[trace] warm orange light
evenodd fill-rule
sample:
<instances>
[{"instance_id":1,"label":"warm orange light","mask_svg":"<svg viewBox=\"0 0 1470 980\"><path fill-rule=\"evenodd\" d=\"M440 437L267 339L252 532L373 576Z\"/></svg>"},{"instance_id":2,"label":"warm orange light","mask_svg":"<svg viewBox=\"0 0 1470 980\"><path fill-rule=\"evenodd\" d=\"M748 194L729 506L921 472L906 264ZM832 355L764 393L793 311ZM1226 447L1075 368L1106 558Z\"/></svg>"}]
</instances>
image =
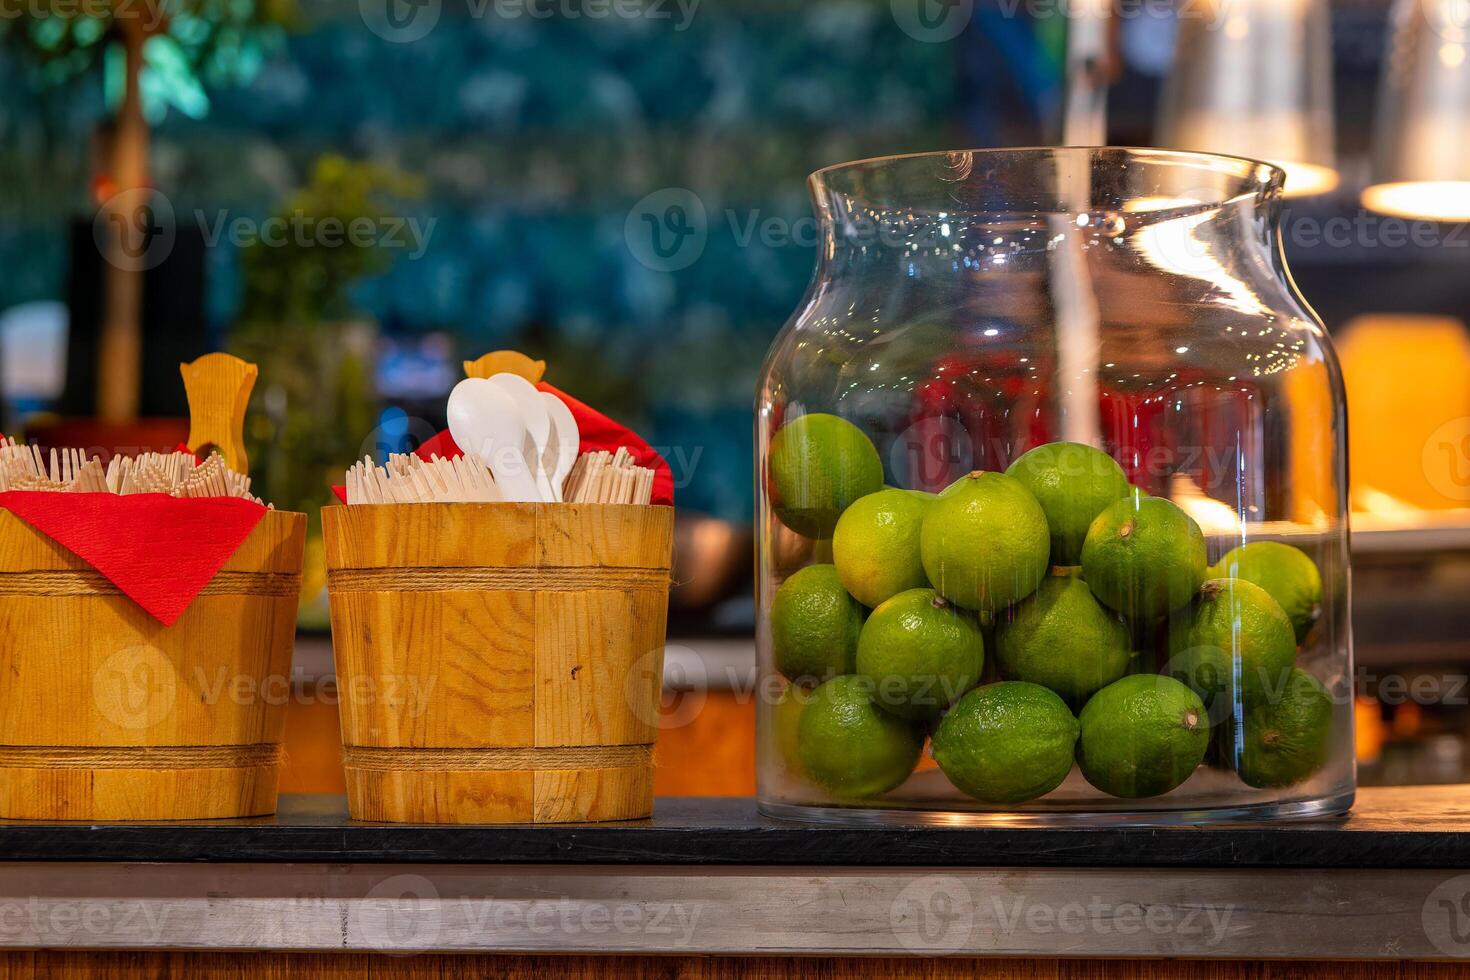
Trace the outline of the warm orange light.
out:
<instances>
[{"instance_id":1,"label":"warm orange light","mask_svg":"<svg viewBox=\"0 0 1470 980\"><path fill-rule=\"evenodd\" d=\"M1321 165L1301 162L1271 161L1284 170L1287 176L1283 188L1283 197L1301 197L1329 192L1337 187L1340 179L1337 171L1333 168Z\"/></svg>"},{"instance_id":2,"label":"warm orange light","mask_svg":"<svg viewBox=\"0 0 1470 980\"><path fill-rule=\"evenodd\" d=\"M1441 221L1470 221L1470 181L1439 180L1390 182L1371 185L1362 192L1362 203L1368 209L1393 216Z\"/></svg>"}]
</instances>

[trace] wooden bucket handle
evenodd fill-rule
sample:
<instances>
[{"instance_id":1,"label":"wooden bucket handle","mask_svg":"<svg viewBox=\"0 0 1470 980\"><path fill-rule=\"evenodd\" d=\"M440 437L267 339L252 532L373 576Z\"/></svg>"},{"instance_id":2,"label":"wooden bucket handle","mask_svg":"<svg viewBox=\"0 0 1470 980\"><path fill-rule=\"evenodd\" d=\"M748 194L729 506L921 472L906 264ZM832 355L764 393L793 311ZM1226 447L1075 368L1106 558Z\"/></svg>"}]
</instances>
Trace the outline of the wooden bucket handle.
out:
<instances>
[{"instance_id":1,"label":"wooden bucket handle","mask_svg":"<svg viewBox=\"0 0 1470 980\"><path fill-rule=\"evenodd\" d=\"M192 362L180 364L190 412L190 428L187 445L191 453L207 449L218 450L231 470L248 476L248 461L243 434L244 420L249 398L258 374L258 366L231 355L217 352L204 355Z\"/></svg>"}]
</instances>

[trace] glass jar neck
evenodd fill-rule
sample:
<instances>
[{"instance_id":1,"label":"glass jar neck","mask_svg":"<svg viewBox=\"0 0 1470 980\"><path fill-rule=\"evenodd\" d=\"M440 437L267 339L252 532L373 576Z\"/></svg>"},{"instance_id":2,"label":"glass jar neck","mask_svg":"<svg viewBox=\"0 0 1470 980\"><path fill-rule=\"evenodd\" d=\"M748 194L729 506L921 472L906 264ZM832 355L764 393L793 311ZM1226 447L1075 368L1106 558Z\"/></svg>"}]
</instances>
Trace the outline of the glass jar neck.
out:
<instances>
[{"instance_id":1,"label":"glass jar neck","mask_svg":"<svg viewBox=\"0 0 1470 980\"><path fill-rule=\"evenodd\" d=\"M973 275L1010 270L1034 257L1070 248L1133 252L1138 259L1184 275L1211 274L1212 255L1253 256L1263 271L1277 276L1279 203L1283 174L1274 167L1244 159L1164 151L1111 148L1051 148L1047 149L958 151L863 161L817 172L809 182L822 231L818 273L829 278L898 261L908 276Z\"/></svg>"}]
</instances>

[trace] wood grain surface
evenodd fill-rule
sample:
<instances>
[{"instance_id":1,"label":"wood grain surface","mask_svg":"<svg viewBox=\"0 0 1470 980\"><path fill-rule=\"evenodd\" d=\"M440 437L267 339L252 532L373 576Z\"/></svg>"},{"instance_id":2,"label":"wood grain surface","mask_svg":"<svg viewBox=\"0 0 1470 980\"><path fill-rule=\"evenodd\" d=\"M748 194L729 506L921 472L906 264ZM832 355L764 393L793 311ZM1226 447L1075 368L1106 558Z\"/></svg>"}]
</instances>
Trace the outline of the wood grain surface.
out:
<instances>
[{"instance_id":1,"label":"wood grain surface","mask_svg":"<svg viewBox=\"0 0 1470 980\"><path fill-rule=\"evenodd\" d=\"M0 513L0 816L23 819L82 820L196 819L267 814L274 811L285 710L289 699L291 662L306 516L274 511L267 513L212 583L171 627L165 627L107 583L99 585L91 566L8 512Z\"/></svg>"},{"instance_id":2,"label":"wood grain surface","mask_svg":"<svg viewBox=\"0 0 1470 980\"><path fill-rule=\"evenodd\" d=\"M190 429L186 445L192 453L207 455L211 450L220 452L229 468L243 475L249 475L249 465L243 432L244 420L251 392L258 376L258 366L231 355L215 351L180 366L190 410Z\"/></svg>"},{"instance_id":3,"label":"wood grain surface","mask_svg":"<svg viewBox=\"0 0 1470 980\"><path fill-rule=\"evenodd\" d=\"M825 980L1116 980L1294 980L1318 976L1344 980L1447 980L1467 976L1467 966L1451 963L1401 962L1396 963L1264 961L1155 960L957 959L575 956L391 956L352 954L214 954L147 952L66 953L41 951L0 954L0 980L93 980L100 977L122 980L283 980L289 978L431 980L545 980L598 980L602 978L661 978L665 980L710 980L814 978Z\"/></svg>"},{"instance_id":4,"label":"wood grain surface","mask_svg":"<svg viewBox=\"0 0 1470 980\"><path fill-rule=\"evenodd\" d=\"M495 503L337 506L323 512L347 793L351 812L358 819L397 822L499 823L629 819L648 815L652 807L652 756L582 756L589 748L652 745L657 732L672 539L672 509L642 506ZM496 751L538 749L545 764L496 767ZM442 750L481 750L481 761Z\"/></svg>"}]
</instances>

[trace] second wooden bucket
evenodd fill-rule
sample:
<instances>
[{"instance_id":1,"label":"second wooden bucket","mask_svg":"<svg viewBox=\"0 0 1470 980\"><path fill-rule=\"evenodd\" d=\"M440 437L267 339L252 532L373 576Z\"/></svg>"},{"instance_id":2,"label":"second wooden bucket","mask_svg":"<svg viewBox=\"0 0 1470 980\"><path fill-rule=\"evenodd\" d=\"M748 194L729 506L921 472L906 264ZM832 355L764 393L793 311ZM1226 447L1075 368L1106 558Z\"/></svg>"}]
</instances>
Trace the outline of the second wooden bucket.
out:
<instances>
[{"instance_id":1,"label":"second wooden bucket","mask_svg":"<svg viewBox=\"0 0 1470 980\"><path fill-rule=\"evenodd\" d=\"M633 819L652 813L652 752L658 723L673 530L673 508L635 505L502 503L417 503L328 507L323 516L346 782L351 817L377 821L443 823L558 822Z\"/></svg>"},{"instance_id":2,"label":"second wooden bucket","mask_svg":"<svg viewBox=\"0 0 1470 980\"><path fill-rule=\"evenodd\" d=\"M306 523L304 513L268 512L174 625L163 626L89 565L9 512L0 511L0 600L4 669L0 671L0 818L60 820L173 820L255 816L275 812Z\"/></svg>"}]
</instances>

